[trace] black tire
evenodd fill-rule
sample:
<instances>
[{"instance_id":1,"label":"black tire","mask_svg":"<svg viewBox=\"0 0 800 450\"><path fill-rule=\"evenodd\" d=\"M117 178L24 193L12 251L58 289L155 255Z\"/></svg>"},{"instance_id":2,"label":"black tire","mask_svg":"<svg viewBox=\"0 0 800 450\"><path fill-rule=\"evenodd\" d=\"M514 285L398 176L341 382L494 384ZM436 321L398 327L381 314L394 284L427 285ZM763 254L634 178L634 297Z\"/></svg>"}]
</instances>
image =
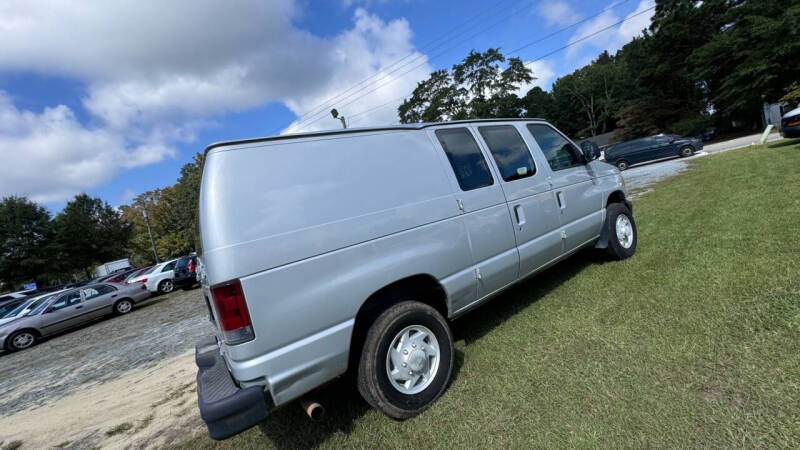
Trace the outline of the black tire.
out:
<instances>
[{"instance_id":1,"label":"black tire","mask_svg":"<svg viewBox=\"0 0 800 450\"><path fill-rule=\"evenodd\" d=\"M6 348L9 352L13 352L23 350L31 347L35 345L38 339L38 337L36 333L30 330L20 330L9 335L6 340ZM27 335L27 339L25 339L26 345L18 345L21 340L17 338Z\"/></svg>"},{"instance_id":2,"label":"black tire","mask_svg":"<svg viewBox=\"0 0 800 450\"><path fill-rule=\"evenodd\" d=\"M122 315L127 314L131 312L134 306L134 302L130 299L124 298L126 299L121 299L117 301L114 305L114 315Z\"/></svg>"},{"instance_id":3,"label":"black tire","mask_svg":"<svg viewBox=\"0 0 800 450\"><path fill-rule=\"evenodd\" d=\"M392 306L378 316L368 330L361 355L358 371L357 384L359 392L368 403L388 416L398 419L406 419L417 415L426 409L439 398L446 388L451 374L453 361L453 341L451 332L445 319L437 310L423 303L412 301L403 301ZM410 395L401 392L393 386L387 373L387 356L392 342L397 335L407 327L412 325L423 326L432 332L438 342L439 350L439 366L430 383L422 391Z\"/></svg>"},{"instance_id":4,"label":"black tire","mask_svg":"<svg viewBox=\"0 0 800 450\"><path fill-rule=\"evenodd\" d=\"M619 260L628 258L635 253L638 242L638 231L633 217L629 209L623 203L613 203L608 205L606 209L607 217L606 222L608 237L607 253L614 259ZM616 226L617 218L621 215L626 216L632 232L632 241L627 247L622 244L618 235Z\"/></svg>"},{"instance_id":5,"label":"black tire","mask_svg":"<svg viewBox=\"0 0 800 450\"><path fill-rule=\"evenodd\" d=\"M686 146L682 147L679 152L680 157L687 157L691 156L694 152L694 148L690 146Z\"/></svg>"},{"instance_id":6,"label":"black tire","mask_svg":"<svg viewBox=\"0 0 800 450\"><path fill-rule=\"evenodd\" d=\"M623 171L627 170L629 168L629 164L628 162L624 160L621 160L616 162L616 168L617 166L618 170Z\"/></svg>"},{"instance_id":7,"label":"black tire","mask_svg":"<svg viewBox=\"0 0 800 450\"><path fill-rule=\"evenodd\" d=\"M172 280L170 279L166 279L159 282L159 283L157 287L158 293L162 294L166 294L172 292L174 289L174 284Z\"/></svg>"}]
</instances>

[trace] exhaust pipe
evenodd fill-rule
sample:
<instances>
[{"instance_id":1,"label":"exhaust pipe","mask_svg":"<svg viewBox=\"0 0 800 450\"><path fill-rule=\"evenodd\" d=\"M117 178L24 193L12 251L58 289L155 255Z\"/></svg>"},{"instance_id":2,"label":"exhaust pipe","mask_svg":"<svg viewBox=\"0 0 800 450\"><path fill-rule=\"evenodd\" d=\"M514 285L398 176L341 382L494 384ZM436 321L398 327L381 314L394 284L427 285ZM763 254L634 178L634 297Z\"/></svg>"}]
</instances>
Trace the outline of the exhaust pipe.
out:
<instances>
[{"instance_id":1,"label":"exhaust pipe","mask_svg":"<svg viewBox=\"0 0 800 450\"><path fill-rule=\"evenodd\" d=\"M301 407L310 419L317 421L321 420L324 415L325 411L324 407L319 403L315 401L308 399L303 399L299 402Z\"/></svg>"}]
</instances>

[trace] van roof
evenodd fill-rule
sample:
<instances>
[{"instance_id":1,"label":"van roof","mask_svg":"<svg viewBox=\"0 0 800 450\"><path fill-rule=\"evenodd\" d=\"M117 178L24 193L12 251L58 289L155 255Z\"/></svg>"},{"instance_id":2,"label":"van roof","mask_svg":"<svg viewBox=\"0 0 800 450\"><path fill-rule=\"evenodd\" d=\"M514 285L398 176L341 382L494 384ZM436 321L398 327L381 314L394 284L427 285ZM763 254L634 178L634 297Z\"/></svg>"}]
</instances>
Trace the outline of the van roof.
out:
<instances>
[{"instance_id":1,"label":"van roof","mask_svg":"<svg viewBox=\"0 0 800 450\"><path fill-rule=\"evenodd\" d=\"M352 134L364 132L381 131L414 130L418 130L434 126L444 125L499 122L518 121L545 121L545 119L539 118L494 118L490 119L473 119L438 122L424 122L384 126L337 129L281 135L216 142L209 145L205 148L204 153L206 154L212 149L225 146L271 141L333 135Z\"/></svg>"}]
</instances>

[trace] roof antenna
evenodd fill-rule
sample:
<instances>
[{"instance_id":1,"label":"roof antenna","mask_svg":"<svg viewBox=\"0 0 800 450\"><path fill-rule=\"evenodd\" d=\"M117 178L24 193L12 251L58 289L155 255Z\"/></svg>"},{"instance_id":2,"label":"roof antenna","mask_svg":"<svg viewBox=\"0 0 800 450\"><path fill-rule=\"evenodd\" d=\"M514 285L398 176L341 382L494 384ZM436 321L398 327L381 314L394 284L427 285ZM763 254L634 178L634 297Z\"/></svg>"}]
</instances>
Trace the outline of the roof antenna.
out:
<instances>
[{"instance_id":1,"label":"roof antenna","mask_svg":"<svg viewBox=\"0 0 800 450\"><path fill-rule=\"evenodd\" d=\"M339 116L338 110L334 108L330 111L333 118L336 119L338 118L341 121L343 128L347 129L347 125L346 120L344 116Z\"/></svg>"}]
</instances>

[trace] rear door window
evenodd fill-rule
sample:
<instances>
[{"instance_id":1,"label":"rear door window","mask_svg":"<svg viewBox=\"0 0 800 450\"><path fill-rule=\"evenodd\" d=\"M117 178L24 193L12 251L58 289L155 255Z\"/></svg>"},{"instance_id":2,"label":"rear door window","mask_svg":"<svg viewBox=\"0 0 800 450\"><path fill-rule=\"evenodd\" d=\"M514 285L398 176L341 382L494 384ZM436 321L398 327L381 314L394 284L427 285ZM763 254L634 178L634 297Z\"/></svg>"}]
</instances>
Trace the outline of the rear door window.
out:
<instances>
[{"instance_id":1,"label":"rear door window","mask_svg":"<svg viewBox=\"0 0 800 450\"><path fill-rule=\"evenodd\" d=\"M552 170L556 171L582 165L583 161L580 155L580 151L570 142L555 130L549 126L542 124L528 124L527 127L529 131L534 138L544 154Z\"/></svg>"},{"instance_id":2,"label":"rear door window","mask_svg":"<svg viewBox=\"0 0 800 450\"><path fill-rule=\"evenodd\" d=\"M479 127L479 131L490 150L497 165L504 181L511 181L529 177L535 174L536 170L534 162L530 152L516 128L509 125Z\"/></svg>"},{"instance_id":3,"label":"rear door window","mask_svg":"<svg viewBox=\"0 0 800 450\"><path fill-rule=\"evenodd\" d=\"M437 129L435 133L446 154L455 174L460 187L464 192L492 185L493 180L486 161L470 131L464 128Z\"/></svg>"}]
</instances>

